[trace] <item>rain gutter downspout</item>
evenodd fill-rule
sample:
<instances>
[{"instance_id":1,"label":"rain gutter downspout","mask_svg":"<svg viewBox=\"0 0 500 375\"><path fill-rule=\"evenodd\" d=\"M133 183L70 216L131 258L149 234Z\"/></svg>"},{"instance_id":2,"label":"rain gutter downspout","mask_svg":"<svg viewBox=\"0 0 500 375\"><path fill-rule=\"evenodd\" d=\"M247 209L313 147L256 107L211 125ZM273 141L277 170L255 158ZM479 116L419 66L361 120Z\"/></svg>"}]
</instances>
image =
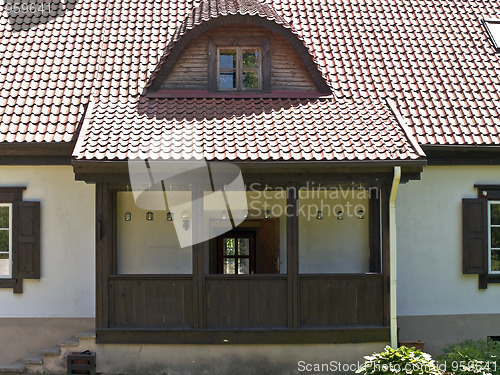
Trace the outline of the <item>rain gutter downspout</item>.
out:
<instances>
[{"instance_id":1,"label":"rain gutter downspout","mask_svg":"<svg viewBox=\"0 0 500 375\"><path fill-rule=\"evenodd\" d=\"M389 203L389 226L390 240L389 244L390 250L390 271L389 269L390 277L390 326L391 348L397 348L398 344L397 306L397 264L396 221L396 198L401 176L401 166L394 166L394 174Z\"/></svg>"}]
</instances>

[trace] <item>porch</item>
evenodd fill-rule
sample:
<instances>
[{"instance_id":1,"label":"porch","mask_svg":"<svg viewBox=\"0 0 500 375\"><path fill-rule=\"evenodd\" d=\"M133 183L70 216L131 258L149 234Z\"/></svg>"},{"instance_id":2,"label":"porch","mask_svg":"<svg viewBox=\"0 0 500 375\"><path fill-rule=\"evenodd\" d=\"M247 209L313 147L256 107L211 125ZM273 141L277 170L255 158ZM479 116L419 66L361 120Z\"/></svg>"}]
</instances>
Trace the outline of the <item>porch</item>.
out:
<instances>
[{"instance_id":1,"label":"porch","mask_svg":"<svg viewBox=\"0 0 500 375\"><path fill-rule=\"evenodd\" d=\"M143 272L145 265L132 256L123 244L133 240L119 240L124 227L123 215L128 213L143 220L148 208L132 211L124 205L127 186L108 182L97 182L97 340L98 344L115 343L144 344L294 344L311 343L320 344L378 342L390 342L389 297L389 200L391 175L378 173L376 178L372 175L357 176L354 185L376 193L365 198L363 220L355 216L342 222L345 226L336 232L332 225L339 225L338 212L325 213L325 217L309 224L298 214L301 201L297 181L281 185L287 193L281 203L285 213L279 218L280 256L283 267L275 272L246 272L239 274L223 274L217 272L217 261L213 251L214 239L196 242L191 246L176 250L187 249L182 255L183 261L171 258L170 264L183 264L175 274L164 259L160 261L169 272ZM202 218L211 215L207 205L209 191L204 186L192 184L183 191L191 197L190 227L189 234L194 238L206 229ZM361 249L339 246L348 250L343 256L354 255L347 267L340 261L333 260L343 253L335 247L334 241L360 243ZM248 217L234 229L256 226L247 222L267 222L273 217L256 217ZM331 245L327 246L311 228L320 227L319 223L331 229L321 229L321 236L333 235ZM318 248L307 249L305 232L317 239ZM322 186L347 186L346 182L337 180L333 183L324 180ZM357 237L347 229L348 225L364 228ZM407 169L403 175L402 182L419 175ZM163 211L153 212L155 217L165 221L168 206ZM340 272L338 267L346 267L346 272ZM345 241L341 237L344 231L347 237ZM153 264L151 270L156 270L157 264ZM255 244L262 246L258 239Z\"/></svg>"}]
</instances>

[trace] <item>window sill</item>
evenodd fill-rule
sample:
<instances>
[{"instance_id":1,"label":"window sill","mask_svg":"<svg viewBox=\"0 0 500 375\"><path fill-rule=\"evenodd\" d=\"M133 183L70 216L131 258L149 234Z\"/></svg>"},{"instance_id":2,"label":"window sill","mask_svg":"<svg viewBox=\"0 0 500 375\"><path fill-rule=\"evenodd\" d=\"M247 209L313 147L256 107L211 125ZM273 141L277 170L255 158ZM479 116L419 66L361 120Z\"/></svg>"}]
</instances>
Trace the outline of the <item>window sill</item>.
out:
<instances>
[{"instance_id":1,"label":"window sill","mask_svg":"<svg viewBox=\"0 0 500 375\"><path fill-rule=\"evenodd\" d=\"M491 283L500 283L500 274L488 274L484 275L478 275L479 289L487 289L488 284Z\"/></svg>"},{"instance_id":2,"label":"window sill","mask_svg":"<svg viewBox=\"0 0 500 375\"><path fill-rule=\"evenodd\" d=\"M13 293L21 293L23 292L22 283L22 279L15 279L11 278L9 279L5 278L7 279L0 279L0 288L13 288Z\"/></svg>"}]
</instances>

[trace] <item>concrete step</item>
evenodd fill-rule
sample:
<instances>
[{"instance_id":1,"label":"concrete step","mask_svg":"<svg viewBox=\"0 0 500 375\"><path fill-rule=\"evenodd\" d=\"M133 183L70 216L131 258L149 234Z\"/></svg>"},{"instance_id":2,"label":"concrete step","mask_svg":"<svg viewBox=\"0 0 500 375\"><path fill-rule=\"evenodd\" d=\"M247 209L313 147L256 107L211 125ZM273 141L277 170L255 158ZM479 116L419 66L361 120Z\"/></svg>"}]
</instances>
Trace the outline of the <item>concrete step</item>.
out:
<instances>
[{"instance_id":1,"label":"concrete step","mask_svg":"<svg viewBox=\"0 0 500 375\"><path fill-rule=\"evenodd\" d=\"M95 350L95 339L96 337L95 330L89 330L78 334L72 337L61 341L58 345L41 350L39 354L30 356L5 366L0 366L0 375L22 375L57 374L66 374L66 357L69 352L78 352L86 350Z\"/></svg>"},{"instance_id":2,"label":"concrete step","mask_svg":"<svg viewBox=\"0 0 500 375\"><path fill-rule=\"evenodd\" d=\"M41 354L37 355L28 357L23 360L26 368L24 373L27 374L39 374L43 373L43 356Z\"/></svg>"},{"instance_id":3,"label":"concrete step","mask_svg":"<svg viewBox=\"0 0 500 375\"><path fill-rule=\"evenodd\" d=\"M26 368L25 364L23 360L19 360L14 362L7 365L3 366L0 367L0 375L17 375L24 374Z\"/></svg>"}]
</instances>

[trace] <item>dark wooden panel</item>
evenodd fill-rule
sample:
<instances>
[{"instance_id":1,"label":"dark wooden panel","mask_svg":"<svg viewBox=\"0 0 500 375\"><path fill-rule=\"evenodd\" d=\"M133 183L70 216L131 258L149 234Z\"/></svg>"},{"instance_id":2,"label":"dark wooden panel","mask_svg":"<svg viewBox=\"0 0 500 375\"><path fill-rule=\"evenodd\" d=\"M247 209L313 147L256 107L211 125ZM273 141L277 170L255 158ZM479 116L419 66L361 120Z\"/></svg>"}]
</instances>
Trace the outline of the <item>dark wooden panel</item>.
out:
<instances>
[{"instance_id":1,"label":"dark wooden panel","mask_svg":"<svg viewBox=\"0 0 500 375\"><path fill-rule=\"evenodd\" d=\"M462 232L463 238L463 274L488 274L488 268L488 201L485 199L464 199L462 201L462 224L463 228Z\"/></svg>"},{"instance_id":2,"label":"dark wooden panel","mask_svg":"<svg viewBox=\"0 0 500 375\"><path fill-rule=\"evenodd\" d=\"M314 329L255 329L247 330L243 329L233 330L226 329L222 330L205 329L201 330L133 330L111 329L98 329L96 340L98 344L118 343L123 344L242 344L330 344L347 343L390 342L390 333L388 327L351 327L349 328Z\"/></svg>"},{"instance_id":3,"label":"dark wooden panel","mask_svg":"<svg viewBox=\"0 0 500 375\"><path fill-rule=\"evenodd\" d=\"M190 276L166 277L159 276L153 277L131 276L112 276L109 281L110 314L108 326L118 328L129 328L138 327L143 328L164 327L189 328L193 327L192 281Z\"/></svg>"},{"instance_id":4,"label":"dark wooden panel","mask_svg":"<svg viewBox=\"0 0 500 375\"><path fill-rule=\"evenodd\" d=\"M299 275L299 327L351 326L366 325L383 326L384 301L383 288L383 275L326 275Z\"/></svg>"},{"instance_id":5,"label":"dark wooden panel","mask_svg":"<svg viewBox=\"0 0 500 375\"><path fill-rule=\"evenodd\" d=\"M233 276L228 277L222 276L206 276L205 280L206 290L206 328L251 327L287 327L287 299L286 276L276 276L272 277L259 275Z\"/></svg>"}]
</instances>

